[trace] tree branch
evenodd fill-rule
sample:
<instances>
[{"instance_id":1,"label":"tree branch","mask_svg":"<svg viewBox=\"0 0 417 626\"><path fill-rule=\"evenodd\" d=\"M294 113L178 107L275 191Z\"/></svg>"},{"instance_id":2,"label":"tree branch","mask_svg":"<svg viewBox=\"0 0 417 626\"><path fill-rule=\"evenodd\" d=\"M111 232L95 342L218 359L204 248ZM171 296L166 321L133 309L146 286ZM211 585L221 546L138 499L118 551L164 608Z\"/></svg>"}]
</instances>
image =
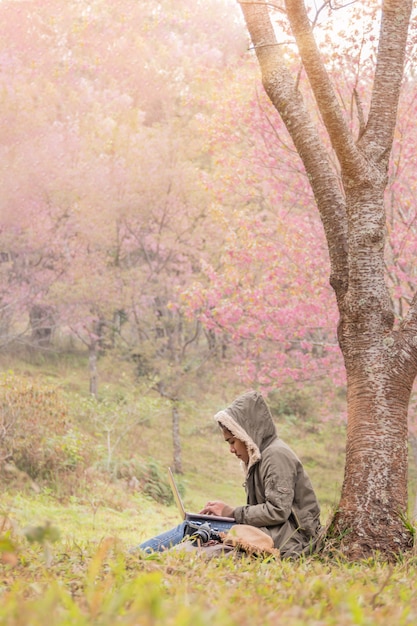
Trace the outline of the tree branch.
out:
<instances>
[{"instance_id":1,"label":"tree branch","mask_svg":"<svg viewBox=\"0 0 417 626\"><path fill-rule=\"evenodd\" d=\"M353 94L356 106L358 116L359 126L359 138L362 136L365 131L366 126L364 113L360 97L356 88L356 86L353 91Z\"/></svg>"},{"instance_id":2,"label":"tree branch","mask_svg":"<svg viewBox=\"0 0 417 626\"><path fill-rule=\"evenodd\" d=\"M332 270L330 281L335 291L339 305L347 289L347 225L345 201L340 188L340 181L315 125L310 116L302 96L281 52L280 47L276 45L276 38L266 3L243 3L241 7L261 69L263 86L271 101L280 115L302 160L317 203L327 239Z\"/></svg>"},{"instance_id":3,"label":"tree branch","mask_svg":"<svg viewBox=\"0 0 417 626\"><path fill-rule=\"evenodd\" d=\"M360 142L361 147L365 150L375 150L375 137L378 137L378 144L376 148L375 161L382 159L387 165L392 144L397 115L397 111L405 59L405 52L409 25L412 7L412 0L384 0L382 4L382 15L377 60L371 104L366 128Z\"/></svg>"},{"instance_id":4,"label":"tree branch","mask_svg":"<svg viewBox=\"0 0 417 626\"><path fill-rule=\"evenodd\" d=\"M414 347L417 348L417 291L413 297L408 311L403 321L400 326L400 331L404 334L406 334L412 337L412 342Z\"/></svg>"},{"instance_id":5,"label":"tree branch","mask_svg":"<svg viewBox=\"0 0 417 626\"><path fill-rule=\"evenodd\" d=\"M271 2L269 2L265 0L237 0L238 4L243 5L248 4L255 5L255 4L268 6L280 12L284 13L284 10L279 6Z\"/></svg>"},{"instance_id":6,"label":"tree branch","mask_svg":"<svg viewBox=\"0 0 417 626\"><path fill-rule=\"evenodd\" d=\"M333 148L337 156L343 173L349 172L351 176L365 176L367 169L366 162L357 147L348 126L320 54L307 13L304 0L285 0L288 17L297 45L305 69L320 112L328 133Z\"/></svg>"}]
</instances>

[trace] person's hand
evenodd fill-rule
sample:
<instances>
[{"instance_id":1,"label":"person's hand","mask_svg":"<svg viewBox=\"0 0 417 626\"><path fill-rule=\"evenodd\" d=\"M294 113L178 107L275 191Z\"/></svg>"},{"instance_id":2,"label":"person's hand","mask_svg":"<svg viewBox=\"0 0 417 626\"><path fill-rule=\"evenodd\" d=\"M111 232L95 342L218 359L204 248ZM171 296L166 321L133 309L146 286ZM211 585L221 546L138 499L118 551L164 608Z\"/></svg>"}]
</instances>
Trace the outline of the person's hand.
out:
<instances>
[{"instance_id":1,"label":"person's hand","mask_svg":"<svg viewBox=\"0 0 417 626\"><path fill-rule=\"evenodd\" d=\"M233 508L226 504L222 501L208 501L205 506L200 512L202 514L220 516L232 516Z\"/></svg>"}]
</instances>

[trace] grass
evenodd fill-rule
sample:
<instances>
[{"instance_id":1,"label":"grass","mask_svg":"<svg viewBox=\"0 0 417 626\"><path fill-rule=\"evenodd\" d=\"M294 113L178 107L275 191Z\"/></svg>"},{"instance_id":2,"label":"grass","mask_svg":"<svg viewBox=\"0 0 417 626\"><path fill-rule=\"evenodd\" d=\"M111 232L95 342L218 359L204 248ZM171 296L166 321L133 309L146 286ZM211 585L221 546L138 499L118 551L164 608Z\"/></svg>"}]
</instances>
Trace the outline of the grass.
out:
<instances>
[{"instance_id":1,"label":"grass","mask_svg":"<svg viewBox=\"0 0 417 626\"><path fill-rule=\"evenodd\" d=\"M263 625L322 626L379 625L395 624L399 626L417 623L417 598L413 582L416 572L416 562L412 558L395 566L389 566L377 560L354 564L341 563L313 557L295 563L225 556L208 559L197 553L174 551L146 558L129 554L124 543L117 538L107 536L98 542L62 541L55 545L53 561L49 567L45 567L43 551L39 545L24 546L15 566L2 565L0 623L6 626L40 625L61 626L72 624L105 626L115 624L134 625L205 626L213 625L230 626Z\"/></svg>"},{"instance_id":2,"label":"grass","mask_svg":"<svg viewBox=\"0 0 417 626\"><path fill-rule=\"evenodd\" d=\"M102 538L110 535L120 537L127 546L134 545L147 537L149 533L154 533L160 531L161 527L169 528L178 523L178 515L175 508L159 505L152 500L139 495L130 501L128 507L123 510L118 510L106 505L101 505L94 501L85 503L85 499L79 503L75 497L67 503L59 503L51 494L39 494L35 497L17 493L17 494L2 494L2 515L8 519L18 536L22 534L25 527L35 525L42 525L48 522L58 529L65 541L89 542L98 543Z\"/></svg>"},{"instance_id":3,"label":"grass","mask_svg":"<svg viewBox=\"0 0 417 626\"><path fill-rule=\"evenodd\" d=\"M119 385L111 381L102 387L101 405L93 406L78 383L74 361L67 372L62 362L57 369L28 367L27 375L34 379L53 381L52 371L58 372L55 382L64 392L75 427L86 435L92 465L66 484L64 476L50 485L45 481L1 484L0 501L0 626L124 625L221 626L296 626L405 625L417 623L417 595L413 582L417 574L417 557L407 554L392 566L377 558L354 564L322 554L291 562L227 556L208 559L197 553L174 551L148 557L129 552L130 547L180 521L174 505L166 506L129 487L128 482L96 468L107 459L105 424L112 424L111 441L128 429L114 450L114 462L155 458L163 469L172 462L170 406L163 399L143 397L143 390L128 384L127 374ZM184 474L180 479L188 509L199 510L208 498L217 497L236 504L243 501L242 473L210 418L219 401L208 396L200 402L190 400L182 407L181 422ZM308 422L286 415L276 420L279 433L294 449L306 465L322 506L322 520L325 524L338 501L343 477L344 449L344 425L319 423L312 418ZM29 542L27 528L38 527L43 533L38 540ZM132 416L147 417L135 428L129 429ZM51 528L59 530L59 539L48 534ZM413 493L416 472L412 466L411 483Z\"/></svg>"}]
</instances>

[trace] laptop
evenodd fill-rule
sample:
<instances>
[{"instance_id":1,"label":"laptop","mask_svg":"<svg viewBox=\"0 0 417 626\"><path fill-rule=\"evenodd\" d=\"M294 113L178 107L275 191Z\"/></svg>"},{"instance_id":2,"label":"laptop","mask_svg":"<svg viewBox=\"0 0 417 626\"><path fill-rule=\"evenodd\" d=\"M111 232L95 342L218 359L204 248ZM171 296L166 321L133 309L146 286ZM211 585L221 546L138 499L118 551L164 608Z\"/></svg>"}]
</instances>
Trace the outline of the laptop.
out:
<instances>
[{"instance_id":1,"label":"laptop","mask_svg":"<svg viewBox=\"0 0 417 626\"><path fill-rule=\"evenodd\" d=\"M236 520L230 517L209 515L205 514L193 513L186 512L170 466L168 469L168 477L174 498L182 520L185 521L190 521L194 523L201 523L209 522L213 529L219 531L225 531L229 530L231 524L236 524Z\"/></svg>"}]
</instances>

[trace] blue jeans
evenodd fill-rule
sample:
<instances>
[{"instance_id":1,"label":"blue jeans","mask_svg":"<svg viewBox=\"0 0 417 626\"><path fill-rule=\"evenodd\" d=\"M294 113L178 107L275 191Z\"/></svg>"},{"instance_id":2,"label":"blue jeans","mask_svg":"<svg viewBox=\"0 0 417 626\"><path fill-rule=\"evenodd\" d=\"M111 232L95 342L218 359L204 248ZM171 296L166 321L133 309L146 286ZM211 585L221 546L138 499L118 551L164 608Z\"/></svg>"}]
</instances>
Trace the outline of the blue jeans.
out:
<instances>
[{"instance_id":1,"label":"blue jeans","mask_svg":"<svg viewBox=\"0 0 417 626\"><path fill-rule=\"evenodd\" d=\"M181 542L184 537L185 528L187 523L183 522L181 524L150 539L138 545L136 548L143 550L149 553L152 552L161 552L174 546Z\"/></svg>"},{"instance_id":2,"label":"blue jeans","mask_svg":"<svg viewBox=\"0 0 417 626\"><path fill-rule=\"evenodd\" d=\"M185 521L177 526L154 537L138 545L135 549L140 549L148 553L155 552L161 552L170 548L178 544L183 540L186 528L187 528L187 522ZM210 523L213 530L227 532L235 522L221 522L216 524Z\"/></svg>"}]
</instances>

